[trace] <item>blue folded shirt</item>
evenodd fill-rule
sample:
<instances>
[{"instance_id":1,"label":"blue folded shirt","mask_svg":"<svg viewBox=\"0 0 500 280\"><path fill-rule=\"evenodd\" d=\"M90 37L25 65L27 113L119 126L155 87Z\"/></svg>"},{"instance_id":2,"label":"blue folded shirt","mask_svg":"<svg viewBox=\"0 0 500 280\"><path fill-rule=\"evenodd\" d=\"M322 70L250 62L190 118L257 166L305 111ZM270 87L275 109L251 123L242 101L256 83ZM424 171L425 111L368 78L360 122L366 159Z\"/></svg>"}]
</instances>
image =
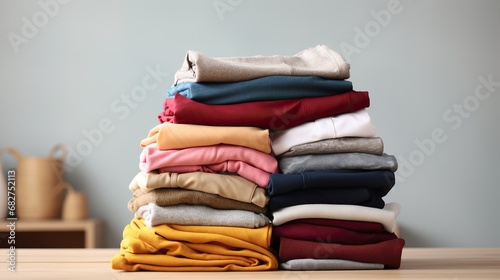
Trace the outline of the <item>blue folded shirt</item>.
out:
<instances>
[{"instance_id":1,"label":"blue folded shirt","mask_svg":"<svg viewBox=\"0 0 500 280\"><path fill-rule=\"evenodd\" d=\"M204 104L231 104L256 101L263 101L293 99L299 98L312 97L331 96L349 91L353 89L352 82L345 80L340 80L326 79L315 76L281 76L268 76L251 80L238 82L205 82L201 83L193 82L184 82L170 88L167 92L167 98L173 98L176 92L188 98Z\"/></svg>"}]
</instances>

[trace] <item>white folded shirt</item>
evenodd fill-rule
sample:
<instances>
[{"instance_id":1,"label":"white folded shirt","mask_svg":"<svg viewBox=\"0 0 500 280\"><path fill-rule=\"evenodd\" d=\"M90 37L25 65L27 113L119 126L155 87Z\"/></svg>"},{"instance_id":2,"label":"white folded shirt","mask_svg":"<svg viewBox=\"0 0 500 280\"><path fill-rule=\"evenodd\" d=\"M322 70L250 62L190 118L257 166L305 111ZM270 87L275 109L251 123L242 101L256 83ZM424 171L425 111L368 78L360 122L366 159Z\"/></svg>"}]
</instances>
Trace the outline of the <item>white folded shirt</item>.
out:
<instances>
[{"instance_id":1,"label":"white folded shirt","mask_svg":"<svg viewBox=\"0 0 500 280\"><path fill-rule=\"evenodd\" d=\"M382 224L385 230L393 233L396 226L396 219L400 212L400 205L394 201L390 203L387 203L383 209L363 206L345 204L305 204L286 207L272 213L273 217L272 222L274 226L278 226L290 221L307 218L335 219L357 221L376 222Z\"/></svg>"},{"instance_id":2,"label":"white folded shirt","mask_svg":"<svg viewBox=\"0 0 500 280\"><path fill-rule=\"evenodd\" d=\"M307 122L302 124L285 130L275 131L270 134L272 148L276 156L277 156L287 151L292 147L297 145L329 139L345 137L375 137L376 133L375 128L372 123L369 115L366 109L362 109L355 112L343 114L331 117L321 118L311 122Z\"/></svg>"}]
</instances>

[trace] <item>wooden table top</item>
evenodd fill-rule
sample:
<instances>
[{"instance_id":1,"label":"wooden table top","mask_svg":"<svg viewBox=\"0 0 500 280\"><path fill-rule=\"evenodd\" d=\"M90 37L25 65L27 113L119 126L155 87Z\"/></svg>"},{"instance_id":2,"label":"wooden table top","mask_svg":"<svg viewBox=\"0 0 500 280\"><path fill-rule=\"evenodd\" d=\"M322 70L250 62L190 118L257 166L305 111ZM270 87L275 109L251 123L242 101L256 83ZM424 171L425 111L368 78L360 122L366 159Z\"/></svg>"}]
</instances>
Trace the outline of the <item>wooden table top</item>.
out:
<instances>
[{"instance_id":1,"label":"wooden table top","mask_svg":"<svg viewBox=\"0 0 500 280\"><path fill-rule=\"evenodd\" d=\"M450 279L500 279L500 248L404 248L401 268L397 270L363 270L341 271L284 271L286 270L255 272L125 272L111 269L110 260L114 255L118 253L118 249L15 249L16 272L10 272L8 260L9 250L5 249L0 250L0 279L95 279L115 280L156 279L268 279L292 280L327 279L413 279L417 278Z\"/></svg>"}]
</instances>

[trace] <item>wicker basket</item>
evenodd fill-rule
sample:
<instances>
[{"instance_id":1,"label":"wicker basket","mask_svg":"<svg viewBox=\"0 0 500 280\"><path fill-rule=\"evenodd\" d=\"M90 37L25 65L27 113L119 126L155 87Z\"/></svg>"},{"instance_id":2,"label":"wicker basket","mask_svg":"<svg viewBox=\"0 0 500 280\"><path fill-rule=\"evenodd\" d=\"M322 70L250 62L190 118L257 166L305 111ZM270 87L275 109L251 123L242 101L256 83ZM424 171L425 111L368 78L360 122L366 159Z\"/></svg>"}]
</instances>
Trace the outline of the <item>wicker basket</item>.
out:
<instances>
[{"instance_id":1,"label":"wicker basket","mask_svg":"<svg viewBox=\"0 0 500 280\"><path fill-rule=\"evenodd\" d=\"M47 157L23 157L16 149L9 147L0 149L0 155L5 152L9 153L17 159L18 163L16 175L16 214L19 219L29 219L33 220L50 219L57 219L61 217L61 210L65 192L65 186L63 178L63 161L67 155L67 150L64 145L58 144L52 148ZM56 157L57 152L61 152L61 157Z\"/></svg>"}]
</instances>

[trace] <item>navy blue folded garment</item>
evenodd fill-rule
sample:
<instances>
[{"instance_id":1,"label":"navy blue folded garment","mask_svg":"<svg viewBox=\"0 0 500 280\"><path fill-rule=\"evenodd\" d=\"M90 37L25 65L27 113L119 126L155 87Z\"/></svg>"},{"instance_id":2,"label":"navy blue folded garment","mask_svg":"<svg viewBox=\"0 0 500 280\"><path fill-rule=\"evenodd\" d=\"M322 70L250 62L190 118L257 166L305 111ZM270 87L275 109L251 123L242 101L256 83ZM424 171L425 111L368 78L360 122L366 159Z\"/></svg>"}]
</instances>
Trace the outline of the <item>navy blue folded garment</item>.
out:
<instances>
[{"instance_id":1,"label":"navy blue folded garment","mask_svg":"<svg viewBox=\"0 0 500 280\"><path fill-rule=\"evenodd\" d=\"M394 172L387 170L362 170L340 169L331 169L333 170L312 171L293 174L271 174L267 188L267 192L270 197L277 195L286 193L297 190L312 188L331 188L354 187L361 187L372 188L378 192L383 197L390 191L395 184L395 176Z\"/></svg>"},{"instance_id":2,"label":"navy blue folded garment","mask_svg":"<svg viewBox=\"0 0 500 280\"><path fill-rule=\"evenodd\" d=\"M353 89L352 82L345 80L338 80L326 79L315 76L267 76L265 77L246 81L236 82L206 82L202 83L190 82L181 83L168 89L167 94L167 98L172 98L178 93L188 98L204 104L231 104L256 101L264 101L294 99L298 98L331 96L347 92Z\"/></svg>"},{"instance_id":3,"label":"navy blue folded garment","mask_svg":"<svg viewBox=\"0 0 500 280\"><path fill-rule=\"evenodd\" d=\"M357 205L382 209L386 205L379 193L374 190L369 188L356 187L354 188L313 188L301 190L298 190L271 197L267 205L268 208L272 213L282 208L296 205L307 204L344 204Z\"/></svg>"}]
</instances>

